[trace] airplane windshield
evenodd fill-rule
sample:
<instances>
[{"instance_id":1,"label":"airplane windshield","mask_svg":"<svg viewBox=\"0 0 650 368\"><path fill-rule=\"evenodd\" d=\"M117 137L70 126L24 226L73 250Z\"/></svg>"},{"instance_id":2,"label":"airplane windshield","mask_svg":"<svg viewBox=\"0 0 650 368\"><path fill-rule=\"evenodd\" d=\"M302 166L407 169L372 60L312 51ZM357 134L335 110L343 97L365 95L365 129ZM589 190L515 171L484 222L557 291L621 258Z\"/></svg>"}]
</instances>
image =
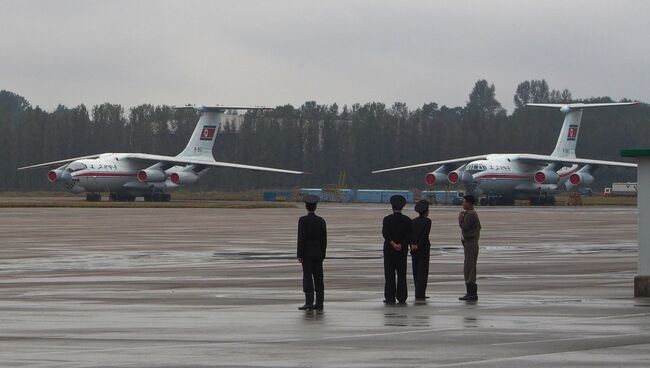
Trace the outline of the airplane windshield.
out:
<instances>
[{"instance_id":1,"label":"airplane windshield","mask_svg":"<svg viewBox=\"0 0 650 368\"><path fill-rule=\"evenodd\" d=\"M467 165L466 170L466 171L473 172L477 172L484 171L488 168L485 165L476 163L475 164L471 164Z\"/></svg>"},{"instance_id":2,"label":"airplane windshield","mask_svg":"<svg viewBox=\"0 0 650 368\"><path fill-rule=\"evenodd\" d=\"M80 162L71 162L73 163L69 164L67 170L72 173L77 171L87 169L87 165Z\"/></svg>"}]
</instances>

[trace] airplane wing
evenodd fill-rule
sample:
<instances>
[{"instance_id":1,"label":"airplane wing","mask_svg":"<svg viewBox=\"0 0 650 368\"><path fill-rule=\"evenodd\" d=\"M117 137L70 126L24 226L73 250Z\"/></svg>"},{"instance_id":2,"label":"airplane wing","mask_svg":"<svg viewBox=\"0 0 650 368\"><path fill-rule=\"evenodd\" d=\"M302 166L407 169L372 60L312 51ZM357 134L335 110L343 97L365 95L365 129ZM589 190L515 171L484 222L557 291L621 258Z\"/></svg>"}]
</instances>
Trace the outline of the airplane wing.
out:
<instances>
[{"instance_id":1,"label":"airplane wing","mask_svg":"<svg viewBox=\"0 0 650 368\"><path fill-rule=\"evenodd\" d=\"M553 103L526 103L527 106L539 107L558 108L579 109L590 108L605 107L616 106L637 105L641 102L624 102L622 103L587 103L589 104L581 103L555 104Z\"/></svg>"},{"instance_id":2,"label":"airplane wing","mask_svg":"<svg viewBox=\"0 0 650 368\"><path fill-rule=\"evenodd\" d=\"M561 163L568 166L576 164L583 165L590 165L613 166L623 167L636 168L637 164L621 162L574 158L565 158L545 155L531 154L519 154L514 157L514 160L525 161L536 163Z\"/></svg>"},{"instance_id":3,"label":"airplane wing","mask_svg":"<svg viewBox=\"0 0 650 368\"><path fill-rule=\"evenodd\" d=\"M99 157L100 157L99 153L94 155L84 156L80 157L72 158L44 163L28 166L18 168L17 170L23 170L36 168L53 166L67 163L83 159L95 159Z\"/></svg>"},{"instance_id":4,"label":"airplane wing","mask_svg":"<svg viewBox=\"0 0 650 368\"><path fill-rule=\"evenodd\" d=\"M154 162L163 162L178 165L187 165L192 164L213 167L221 167L245 169L260 171L274 172L299 175L305 172L266 167L250 165L213 161L215 160L203 160L199 159L183 158L168 156L148 154L132 153L134 154L125 154L120 157L136 160Z\"/></svg>"},{"instance_id":5,"label":"airplane wing","mask_svg":"<svg viewBox=\"0 0 650 368\"><path fill-rule=\"evenodd\" d=\"M481 155L479 156L474 156L447 160L424 163L400 167L372 171L373 174L400 170L416 168L429 166L440 165L455 163L463 163L472 161L477 160L486 159L488 155Z\"/></svg>"}]
</instances>

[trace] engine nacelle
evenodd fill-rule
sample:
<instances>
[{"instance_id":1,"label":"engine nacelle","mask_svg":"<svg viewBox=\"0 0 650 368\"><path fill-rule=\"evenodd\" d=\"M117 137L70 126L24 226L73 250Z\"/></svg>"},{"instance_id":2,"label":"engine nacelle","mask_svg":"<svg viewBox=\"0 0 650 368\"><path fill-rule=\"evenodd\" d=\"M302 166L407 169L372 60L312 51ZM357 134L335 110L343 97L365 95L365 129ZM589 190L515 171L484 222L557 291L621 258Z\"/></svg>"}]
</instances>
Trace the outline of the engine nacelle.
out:
<instances>
[{"instance_id":1,"label":"engine nacelle","mask_svg":"<svg viewBox=\"0 0 650 368\"><path fill-rule=\"evenodd\" d=\"M466 164L465 164L455 170L450 172L447 174L447 178L450 184L458 184L461 180L465 171Z\"/></svg>"},{"instance_id":2,"label":"engine nacelle","mask_svg":"<svg viewBox=\"0 0 650 368\"><path fill-rule=\"evenodd\" d=\"M187 184L193 184L199 181L199 177L196 173L189 171L183 171L181 172L174 172L170 174L170 178L171 182L178 185Z\"/></svg>"},{"instance_id":3,"label":"engine nacelle","mask_svg":"<svg viewBox=\"0 0 650 368\"><path fill-rule=\"evenodd\" d=\"M69 171L60 169L55 169L57 170L52 170L48 172L47 176L48 180L49 181L53 183L60 181L67 183L71 181L72 177Z\"/></svg>"},{"instance_id":4,"label":"engine nacelle","mask_svg":"<svg viewBox=\"0 0 650 368\"><path fill-rule=\"evenodd\" d=\"M144 183L149 182L163 182L167 179L167 175L164 171L156 169L145 169L141 170L137 173L137 177L139 181Z\"/></svg>"},{"instance_id":5,"label":"engine nacelle","mask_svg":"<svg viewBox=\"0 0 650 368\"><path fill-rule=\"evenodd\" d=\"M560 176L555 171L549 170L540 170L534 174L534 179L537 184L556 184L560 181Z\"/></svg>"},{"instance_id":6,"label":"engine nacelle","mask_svg":"<svg viewBox=\"0 0 650 368\"><path fill-rule=\"evenodd\" d=\"M594 179L592 175L590 173L586 172L580 172L580 171L571 175L570 174L569 180L570 184L574 187L583 186L587 186L593 183Z\"/></svg>"},{"instance_id":7,"label":"engine nacelle","mask_svg":"<svg viewBox=\"0 0 650 368\"><path fill-rule=\"evenodd\" d=\"M444 181L447 177L447 172L446 172L439 169L437 170L432 172L425 175L425 183L429 186L434 186L438 183L444 182Z\"/></svg>"}]
</instances>

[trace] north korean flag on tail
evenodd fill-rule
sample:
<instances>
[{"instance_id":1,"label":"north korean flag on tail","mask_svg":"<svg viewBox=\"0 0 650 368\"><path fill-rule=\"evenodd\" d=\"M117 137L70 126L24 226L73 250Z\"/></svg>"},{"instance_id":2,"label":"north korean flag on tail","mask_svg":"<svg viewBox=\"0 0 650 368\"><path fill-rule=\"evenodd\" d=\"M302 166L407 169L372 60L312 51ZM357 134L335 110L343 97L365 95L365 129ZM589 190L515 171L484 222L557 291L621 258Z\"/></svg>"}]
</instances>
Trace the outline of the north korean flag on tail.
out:
<instances>
[{"instance_id":1,"label":"north korean flag on tail","mask_svg":"<svg viewBox=\"0 0 650 368\"><path fill-rule=\"evenodd\" d=\"M577 137L578 131L578 125L570 125L569 127L567 139L569 141L575 141Z\"/></svg>"},{"instance_id":2,"label":"north korean flag on tail","mask_svg":"<svg viewBox=\"0 0 650 368\"><path fill-rule=\"evenodd\" d=\"M216 130L216 126L203 126L201 135L200 140L212 140L214 137Z\"/></svg>"}]
</instances>

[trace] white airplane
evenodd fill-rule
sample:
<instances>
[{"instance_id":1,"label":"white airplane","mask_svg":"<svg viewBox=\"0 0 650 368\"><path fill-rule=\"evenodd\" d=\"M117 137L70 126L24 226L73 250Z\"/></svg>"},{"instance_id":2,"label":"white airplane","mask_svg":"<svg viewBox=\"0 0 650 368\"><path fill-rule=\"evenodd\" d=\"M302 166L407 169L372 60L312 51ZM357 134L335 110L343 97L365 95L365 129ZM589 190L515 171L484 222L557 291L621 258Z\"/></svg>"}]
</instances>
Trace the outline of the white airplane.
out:
<instances>
[{"instance_id":1,"label":"white airplane","mask_svg":"<svg viewBox=\"0 0 650 368\"><path fill-rule=\"evenodd\" d=\"M528 106L559 108L565 115L564 122L554 151L549 155L527 154L489 154L438 161L374 171L376 173L440 165L436 170L425 175L425 183L430 186L445 182L452 184L460 183L464 186L466 193L481 197L481 204L498 204L513 205L515 199L529 199L532 205L555 204L553 194L564 188L569 191L575 191L592 183L594 179L591 173L599 166L617 166L635 168L636 164L618 162L576 158L575 152L583 109L601 107L634 105L639 102L628 103L602 103L586 104L582 103L560 104L528 103Z\"/></svg>"},{"instance_id":2,"label":"white airplane","mask_svg":"<svg viewBox=\"0 0 650 368\"><path fill-rule=\"evenodd\" d=\"M108 192L111 199L119 201L134 201L137 196L143 196L145 201L171 201L170 193L183 185L196 183L210 168L217 167L236 168L290 174L303 174L303 172L265 167L222 162L215 161L212 152L215 136L223 119L226 110L254 110L263 108L228 106L183 106L175 109L194 109L200 112L200 117L186 148L176 156L168 156L138 153L104 153L55 161L18 168L22 170L63 165L48 172L47 177L50 182L62 184L65 188L74 193L87 193L86 200L91 201L101 201L101 192Z\"/></svg>"}]
</instances>

